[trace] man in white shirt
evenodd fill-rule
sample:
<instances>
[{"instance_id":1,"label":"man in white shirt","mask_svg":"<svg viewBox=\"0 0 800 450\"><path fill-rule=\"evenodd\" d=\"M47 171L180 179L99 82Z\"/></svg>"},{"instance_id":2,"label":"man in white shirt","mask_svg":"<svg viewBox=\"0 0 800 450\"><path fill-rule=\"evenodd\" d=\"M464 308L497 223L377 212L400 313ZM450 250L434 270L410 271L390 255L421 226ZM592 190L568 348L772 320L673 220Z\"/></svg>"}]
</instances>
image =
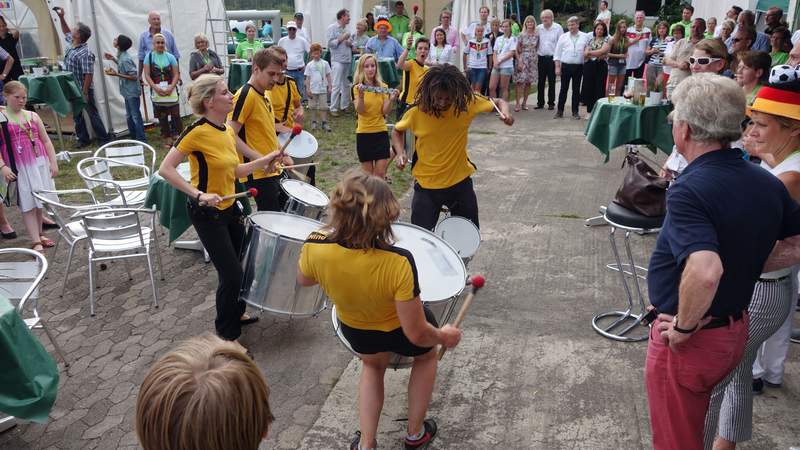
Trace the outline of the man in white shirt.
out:
<instances>
[{"instance_id":1,"label":"man in white shirt","mask_svg":"<svg viewBox=\"0 0 800 450\"><path fill-rule=\"evenodd\" d=\"M579 31L579 19L573 15L567 20L568 33L562 34L558 40L553 57L556 75L561 77L561 84L558 102L558 108L554 118L562 118L565 105L567 92L571 82L572 88L571 107L573 119L581 119L578 112L580 103L580 90L584 59L584 50L588 41L587 36Z\"/></svg>"},{"instance_id":2,"label":"man in white shirt","mask_svg":"<svg viewBox=\"0 0 800 450\"><path fill-rule=\"evenodd\" d=\"M634 21L634 25L627 29L627 37L630 44L626 60L626 78L630 77L643 78L645 61L646 57L645 53L652 36L652 32L649 28L644 26L645 16L644 11L640 10L635 12Z\"/></svg>"},{"instance_id":3,"label":"man in white shirt","mask_svg":"<svg viewBox=\"0 0 800 450\"><path fill-rule=\"evenodd\" d=\"M480 21L474 21L469 24L461 30L461 38L463 43L466 44L469 40L474 38L475 28L478 24L482 25L486 34L489 32L488 19L490 12L489 8L486 6L481 6L479 9Z\"/></svg>"},{"instance_id":4,"label":"man in white shirt","mask_svg":"<svg viewBox=\"0 0 800 450\"><path fill-rule=\"evenodd\" d=\"M311 41L310 31L304 28L303 29L304 19L304 14L301 12L296 12L294 16L294 21L297 27L297 35L305 39L310 45Z\"/></svg>"},{"instance_id":5,"label":"man in white shirt","mask_svg":"<svg viewBox=\"0 0 800 450\"><path fill-rule=\"evenodd\" d=\"M534 109L543 109L545 102L545 83L547 83L548 92L548 109L553 111L556 99L555 88L556 74L554 60L553 58L557 42L563 33L563 28L558 24L553 21L554 16L552 10L546 9L541 12L540 18L542 23L537 26L537 32L539 36L538 65L537 105Z\"/></svg>"},{"instance_id":6,"label":"man in white shirt","mask_svg":"<svg viewBox=\"0 0 800 450\"><path fill-rule=\"evenodd\" d=\"M305 54L310 51L310 44L303 38L297 35L298 29L296 23L290 20L287 24L287 29L288 35L279 40L277 45L285 50L287 54L287 75L294 79L302 98L305 96L304 82Z\"/></svg>"}]
</instances>

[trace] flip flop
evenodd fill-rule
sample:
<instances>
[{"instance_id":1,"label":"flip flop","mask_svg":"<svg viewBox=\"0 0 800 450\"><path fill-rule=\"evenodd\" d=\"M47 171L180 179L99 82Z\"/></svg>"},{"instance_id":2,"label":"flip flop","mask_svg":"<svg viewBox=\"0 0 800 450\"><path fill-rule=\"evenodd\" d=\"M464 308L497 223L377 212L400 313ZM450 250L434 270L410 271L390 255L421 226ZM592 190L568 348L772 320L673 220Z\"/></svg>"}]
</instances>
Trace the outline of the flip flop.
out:
<instances>
[{"instance_id":1,"label":"flip flop","mask_svg":"<svg viewBox=\"0 0 800 450\"><path fill-rule=\"evenodd\" d=\"M55 246L55 242L52 240L46 237L47 236L40 235L40 237L41 245L45 248L51 248Z\"/></svg>"},{"instance_id":2,"label":"flip flop","mask_svg":"<svg viewBox=\"0 0 800 450\"><path fill-rule=\"evenodd\" d=\"M516 112L520 112L521 109L519 108L521 107L515 106L514 111Z\"/></svg>"},{"instance_id":3,"label":"flip flop","mask_svg":"<svg viewBox=\"0 0 800 450\"><path fill-rule=\"evenodd\" d=\"M523 105L522 108L522 110L527 111L530 109L526 106L528 105Z\"/></svg>"}]
</instances>

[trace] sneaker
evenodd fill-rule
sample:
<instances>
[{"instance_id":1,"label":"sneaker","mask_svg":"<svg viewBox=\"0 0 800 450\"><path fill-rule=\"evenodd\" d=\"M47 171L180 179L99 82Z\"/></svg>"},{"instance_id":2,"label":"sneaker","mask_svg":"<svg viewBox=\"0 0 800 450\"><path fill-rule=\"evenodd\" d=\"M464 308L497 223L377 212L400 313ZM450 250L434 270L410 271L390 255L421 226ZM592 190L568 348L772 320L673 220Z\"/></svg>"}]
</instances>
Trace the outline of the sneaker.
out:
<instances>
[{"instance_id":1,"label":"sneaker","mask_svg":"<svg viewBox=\"0 0 800 450\"><path fill-rule=\"evenodd\" d=\"M780 383L773 383L766 380L763 380L763 383L765 387L776 389L781 387L783 385Z\"/></svg>"},{"instance_id":2,"label":"sneaker","mask_svg":"<svg viewBox=\"0 0 800 450\"><path fill-rule=\"evenodd\" d=\"M408 450L419 449L423 449L427 448L431 441L435 438L438 428L436 422L432 419L429 418L424 421L423 424L425 432L421 438L417 440L413 441L409 440L406 436L405 441L405 449Z\"/></svg>"},{"instance_id":3,"label":"sneaker","mask_svg":"<svg viewBox=\"0 0 800 450\"><path fill-rule=\"evenodd\" d=\"M753 381L752 385L753 395L761 395L763 392L764 383L761 378L754 378Z\"/></svg>"},{"instance_id":4,"label":"sneaker","mask_svg":"<svg viewBox=\"0 0 800 450\"><path fill-rule=\"evenodd\" d=\"M532 109L536 110L540 110L544 109L544 105L538 105Z\"/></svg>"},{"instance_id":5,"label":"sneaker","mask_svg":"<svg viewBox=\"0 0 800 450\"><path fill-rule=\"evenodd\" d=\"M554 110L554 105L549 105L548 108L548 110Z\"/></svg>"},{"instance_id":6,"label":"sneaker","mask_svg":"<svg viewBox=\"0 0 800 450\"><path fill-rule=\"evenodd\" d=\"M356 431L353 439L351 443L350 442L349 450L359 450L359 446L361 434L360 431Z\"/></svg>"},{"instance_id":7,"label":"sneaker","mask_svg":"<svg viewBox=\"0 0 800 450\"><path fill-rule=\"evenodd\" d=\"M312 121L312 123L310 127L310 130L315 130L317 127L317 123L316 121Z\"/></svg>"},{"instance_id":8,"label":"sneaker","mask_svg":"<svg viewBox=\"0 0 800 450\"><path fill-rule=\"evenodd\" d=\"M340 112L336 110L331 110L330 113L330 115L334 117L338 117L340 116Z\"/></svg>"},{"instance_id":9,"label":"sneaker","mask_svg":"<svg viewBox=\"0 0 800 450\"><path fill-rule=\"evenodd\" d=\"M572 117L573 120L580 120L581 118L579 114L573 114Z\"/></svg>"},{"instance_id":10,"label":"sneaker","mask_svg":"<svg viewBox=\"0 0 800 450\"><path fill-rule=\"evenodd\" d=\"M323 122L322 125L322 129L323 129L328 132L332 132L332 131L328 123L327 122Z\"/></svg>"},{"instance_id":11,"label":"sneaker","mask_svg":"<svg viewBox=\"0 0 800 450\"><path fill-rule=\"evenodd\" d=\"M554 119L558 119L563 118L563 112L559 111L560 112L556 112L555 116L554 114Z\"/></svg>"}]
</instances>

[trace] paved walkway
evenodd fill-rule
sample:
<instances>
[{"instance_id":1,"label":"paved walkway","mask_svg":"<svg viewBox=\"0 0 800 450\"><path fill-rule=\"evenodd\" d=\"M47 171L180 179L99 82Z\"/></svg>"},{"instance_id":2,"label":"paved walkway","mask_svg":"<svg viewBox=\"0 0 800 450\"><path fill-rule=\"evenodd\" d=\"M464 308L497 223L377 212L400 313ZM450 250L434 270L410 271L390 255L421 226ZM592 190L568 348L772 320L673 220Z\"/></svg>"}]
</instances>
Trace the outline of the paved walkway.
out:
<instances>
[{"instance_id":1,"label":"paved walkway","mask_svg":"<svg viewBox=\"0 0 800 450\"><path fill-rule=\"evenodd\" d=\"M587 449L648 449L650 434L642 376L645 343L616 343L599 337L589 325L594 313L619 307L622 292L614 275L603 267L610 258L606 228L585 229L581 219L595 214L598 206L610 200L621 178L619 151L608 164L581 137L585 121L553 120L551 111L533 111L517 114L518 124L509 129L489 115L476 120L470 136L471 156L480 169L475 178L481 210L483 244L469 271L484 273L488 279L467 319L462 345L443 359L430 413L439 420L441 432L432 448ZM65 298L58 298L65 254L62 245L43 293L43 311L72 363L69 376L64 374L51 421L45 425L26 424L0 435L1 449L94 449L137 448L132 422L138 386L151 363L178 341L212 329L215 271L194 252L163 249L166 281L159 281L162 308L153 310L145 268L138 264L130 282L120 264L111 264L100 276L96 317L89 317L85 252L78 250ZM332 449L345 447L357 426L356 393L359 365L333 334L328 310L316 318L291 320L267 315L244 331L243 342L252 349L272 388L271 402L277 419L263 448L292 449ZM800 386L800 346L792 345L784 388L770 389L755 401L755 438L744 449L777 449L800 444L800 424L796 419ZM387 373L385 405L378 438L382 448L401 448L407 369ZM636 239L635 248L644 260L654 241ZM26 244L23 238L2 245Z\"/></svg>"}]
</instances>

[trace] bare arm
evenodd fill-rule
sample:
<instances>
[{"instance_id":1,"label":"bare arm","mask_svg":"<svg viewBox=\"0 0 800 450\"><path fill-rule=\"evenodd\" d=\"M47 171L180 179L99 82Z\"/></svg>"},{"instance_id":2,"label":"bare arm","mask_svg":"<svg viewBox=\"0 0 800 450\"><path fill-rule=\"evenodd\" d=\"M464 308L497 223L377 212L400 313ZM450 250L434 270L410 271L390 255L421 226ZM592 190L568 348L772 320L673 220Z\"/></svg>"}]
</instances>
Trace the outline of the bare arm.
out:
<instances>
[{"instance_id":1,"label":"bare arm","mask_svg":"<svg viewBox=\"0 0 800 450\"><path fill-rule=\"evenodd\" d=\"M403 332L414 345L422 347L432 347L440 344L447 348L455 347L460 340L462 334L461 331L449 324L439 329L427 322L421 300L417 295L413 300L400 302L395 302L397 312Z\"/></svg>"},{"instance_id":2,"label":"bare arm","mask_svg":"<svg viewBox=\"0 0 800 450\"><path fill-rule=\"evenodd\" d=\"M84 77L83 83L82 86L82 91L84 95L84 96L88 96L89 90L92 84L93 77L93 73L87 73Z\"/></svg>"},{"instance_id":3,"label":"bare arm","mask_svg":"<svg viewBox=\"0 0 800 450\"><path fill-rule=\"evenodd\" d=\"M723 271L722 263L717 252L702 250L690 254L685 264L679 288L678 323L682 329L691 329L698 325L706 314L716 293Z\"/></svg>"},{"instance_id":4,"label":"bare arm","mask_svg":"<svg viewBox=\"0 0 800 450\"><path fill-rule=\"evenodd\" d=\"M150 65L148 64L143 64L143 69L141 73L144 75L143 78L147 85L151 87L151 88L155 88L156 86L152 79L150 75Z\"/></svg>"},{"instance_id":5,"label":"bare arm","mask_svg":"<svg viewBox=\"0 0 800 450\"><path fill-rule=\"evenodd\" d=\"M31 112L32 119L38 129L39 137L45 147L47 154L51 173L51 177L55 177L58 172L58 167L54 147L51 141L43 123L39 116L35 112Z\"/></svg>"},{"instance_id":6,"label":"bare arm","mask_svg":"<svg viewBox=\"0 0 800 450\"><path fill-rule=\"evenodd\" d=\"M800 263L800 235L793 236L777 242L768 258L762 271L764 273L787 268Z\"/></svg>"},{"instance_id":7,"label":"bare arm","mask_svg":"<svg viewBox=\"0 0 800 450\"><path fill-rule=\"evenodd\" d=\"M395 127L392 131L391 141L393 150L397 156L397 160L396 164L399 170L403 170L406 164L405 149L405 130L399 130Z\"/></svg>"},{"instance_id":8,"label":"bare arm","mask_svg":"<svg viewBox=\"0 0 800 450\"><path fill-rule=\"evenodd\" d=\"M405 46L397 61L396 67L400 70L405 71L409 70L411 62L407 61L408 53L411 47Z\"/></svg>"},{"instance_id":9,"label":"bare arm","mask_svg":"<svg viewBox=\"0 0 800 450\"><path fill-rule=\"evenodd\" d=\"M366 110L364 100L364 92L361 88L361 85L357 85L353 87L356 91L355 99L354 104L355 102L355 108L358 114L365 114Z\"/></svg>"},{"instance_id":10,"label":"bare arm","mask_svg":"<svg viewBox=\"0 0 800 450\"><path fill-rule=\"evenodd\" d=\"M4 77L5 78L11 70L14 63L14 58L9 54L5 62L4 68L2 72L2 73Z\"/></svg>"},{"instance_id":11,"label":"bare arm","mask_svg":"<svg viewBox=\"0 0 800 450\"><path fill-rule=\"evenodd\" d=\"M70 34L71 30L67 23L66 23L64 10L60 7L55 7L57 8L54 8L59 18L61 29L64 34Z\"/></svg>"}]
</instances>

